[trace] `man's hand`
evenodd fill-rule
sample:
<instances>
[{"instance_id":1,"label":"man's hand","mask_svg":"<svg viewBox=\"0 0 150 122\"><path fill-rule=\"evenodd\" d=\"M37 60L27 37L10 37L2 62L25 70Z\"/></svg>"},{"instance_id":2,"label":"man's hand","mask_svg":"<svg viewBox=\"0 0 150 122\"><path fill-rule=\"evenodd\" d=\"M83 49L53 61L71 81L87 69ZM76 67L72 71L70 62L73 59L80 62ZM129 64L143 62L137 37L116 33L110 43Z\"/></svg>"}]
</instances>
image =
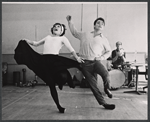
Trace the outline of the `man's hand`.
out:
<instances>
[{"instance_id":1,"label":"man's hand","mask_svg":"<svg viewBox=\"0 0 150 122\"><path fill-rule=\"evenodd\" d=\"M68 22L71 21L71 16L69 14L66 18Z\"/></svg>"},{"instance_id":2,"label":"man's hand","mask_svg":"<svg viewBox=\"0 0 150 122\"><path fill-rule=\"evenodd\" d=\"M99 57L95 57L95 60L105 60L104 57L105 56L101 56Z\"/></svg>"},{"instance_id":3,"label":"man's hand","mask_svg":"<svg viewBox=\"0 0 150 122\"><path fill-rule=\"evenodd\" d=\"M118 57L119 56L123 56L123 52L117 52Z\"/></svg>"},{"instance_id":4,"label":"man's hand","mask_svg":"<svg viewBox=\"0 0 150 122\"><path fill-rule=\"evenodd\" d=\"M117 51L117 55L119 56L123 56L124 54L124 50L122 49L120 49L118 53Z\"/></svg>"}]
</instances>

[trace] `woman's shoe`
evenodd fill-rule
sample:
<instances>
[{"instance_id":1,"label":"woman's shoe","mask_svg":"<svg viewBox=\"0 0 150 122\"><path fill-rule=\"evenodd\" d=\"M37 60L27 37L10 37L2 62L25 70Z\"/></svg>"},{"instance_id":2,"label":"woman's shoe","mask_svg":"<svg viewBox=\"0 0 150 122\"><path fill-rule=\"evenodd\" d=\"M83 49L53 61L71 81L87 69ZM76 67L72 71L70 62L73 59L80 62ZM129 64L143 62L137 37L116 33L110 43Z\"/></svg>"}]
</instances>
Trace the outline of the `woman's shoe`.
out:
<instances>
[{"instance_id":1,"label":"woman's shoe","mask_svg":"<svg viewBox=\"0 0 150 122\"><path fill-rule=\"evenodd\" d=\"M66 109L62 107L60 107L58 108L60 113L65 113Z\"/></svg>"}]
</instances>

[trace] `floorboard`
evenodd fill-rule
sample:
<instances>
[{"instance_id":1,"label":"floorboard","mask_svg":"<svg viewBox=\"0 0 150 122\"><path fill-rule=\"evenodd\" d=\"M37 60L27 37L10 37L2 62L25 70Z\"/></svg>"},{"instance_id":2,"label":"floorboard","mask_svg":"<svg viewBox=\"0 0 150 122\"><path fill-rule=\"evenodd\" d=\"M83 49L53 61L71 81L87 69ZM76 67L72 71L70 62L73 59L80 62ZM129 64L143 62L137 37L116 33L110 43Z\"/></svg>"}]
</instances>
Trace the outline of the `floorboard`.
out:
<instances>
[{"instance_id":1,"label":"floorboard","mask_svg":"<svg viewBox=\"0 0 150 122\"><path fill-rule=\"evenodd\" d=\"M80 88L78 85L75 89L71 89L67 86L64 86L63 90L62 91L57 88L61 105L67 109L66 113L62 114L59 113L50 95L49 87L47 86L42 86L38 85L33 88L31 87L26 87L6 86L2 87L2 120L147 120L148 118L147 113L148 115L148 104L147 100L148 93L143 94L141 95L129 93L124 93L122 92L127 91L134 90L134 88L121 88L112 92L114 96L111 100L105 94L104 96L105 100L109 103L113 103L116 105L116 109L112 110L107 110L102 107L104 106L100 106L94 97L90 89L88 88ZM140 87L138 88L142 90L142 86L138 86ZM149 91L146 88L147 92Z\"/></svg>"}]
</instances>

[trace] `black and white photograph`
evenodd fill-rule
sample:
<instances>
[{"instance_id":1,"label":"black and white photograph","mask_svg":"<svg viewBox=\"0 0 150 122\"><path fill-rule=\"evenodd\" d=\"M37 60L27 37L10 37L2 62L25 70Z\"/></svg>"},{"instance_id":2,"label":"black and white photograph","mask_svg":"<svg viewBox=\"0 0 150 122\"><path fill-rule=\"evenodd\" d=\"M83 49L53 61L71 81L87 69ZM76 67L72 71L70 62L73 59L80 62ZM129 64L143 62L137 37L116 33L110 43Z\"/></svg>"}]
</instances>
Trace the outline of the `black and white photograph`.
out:
<instances>
[{"instance_id":1,"label":"black and white photograph","mask_svg":"<svg viewBox=\"0 0 150 122\"><path fill-rule=\"evenodd\" d=\"M1 7L1 15L2 20L1 29L2 34L1 39L1 66L2 78L1 98L2 120L148 120L148 2L2 2Z\"/></svg>"}]
</instances>

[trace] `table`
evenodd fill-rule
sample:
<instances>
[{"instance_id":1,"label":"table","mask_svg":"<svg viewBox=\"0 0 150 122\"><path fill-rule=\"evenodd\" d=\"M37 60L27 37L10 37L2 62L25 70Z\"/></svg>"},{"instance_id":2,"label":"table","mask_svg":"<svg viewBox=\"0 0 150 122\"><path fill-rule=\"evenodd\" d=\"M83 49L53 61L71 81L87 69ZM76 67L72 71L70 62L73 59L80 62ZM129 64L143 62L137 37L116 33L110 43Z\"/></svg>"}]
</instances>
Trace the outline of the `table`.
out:
<instances>
[{"instance_id":1,"label":"table","mask_svg":"<svg viewBox=\"0 0 150 122\"><path fill-rule=\"evenodd\" d=\"M147 66L147 64L141 63L134 63L130 65L132 66L130 67L136 67L136 83L135 90L133 91L126 91L123 93L136 93L140 95L142 93L147 93L144 91L139 91L138 88L138 72L139 72L138 68L142 66Z\"/></svg>"}]
</instances>

